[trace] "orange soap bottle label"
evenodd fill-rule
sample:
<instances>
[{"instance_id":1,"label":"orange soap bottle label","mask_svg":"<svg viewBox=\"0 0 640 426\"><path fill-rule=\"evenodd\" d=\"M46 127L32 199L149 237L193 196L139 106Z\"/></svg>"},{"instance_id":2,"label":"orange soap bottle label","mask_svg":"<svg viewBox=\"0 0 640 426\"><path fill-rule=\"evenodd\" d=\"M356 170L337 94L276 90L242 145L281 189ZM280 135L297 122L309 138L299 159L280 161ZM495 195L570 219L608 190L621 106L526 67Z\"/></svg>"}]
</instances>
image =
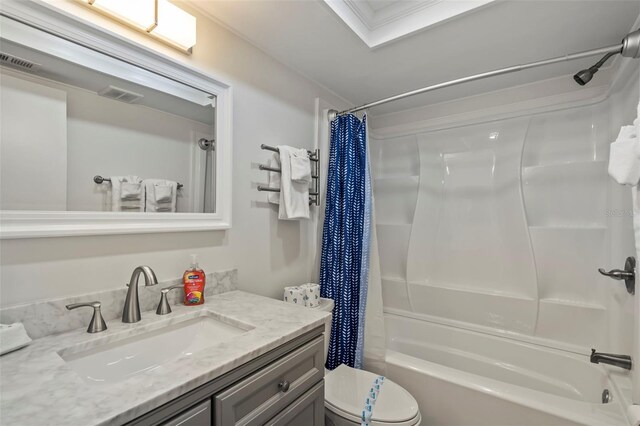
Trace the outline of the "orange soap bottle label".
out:
<instances>
[{"instance_id":1,"label":"orange soap bottle label","mask_svg":"<svg viewBox=\"0 0 640 426\"><path fill-rule=\"evenodd\" d=\"M184 300L184 304L190 306L203 304L204 302L205 272L201 270L186 270L183 277L185 299Z\"/></svg>"}]
</instances>

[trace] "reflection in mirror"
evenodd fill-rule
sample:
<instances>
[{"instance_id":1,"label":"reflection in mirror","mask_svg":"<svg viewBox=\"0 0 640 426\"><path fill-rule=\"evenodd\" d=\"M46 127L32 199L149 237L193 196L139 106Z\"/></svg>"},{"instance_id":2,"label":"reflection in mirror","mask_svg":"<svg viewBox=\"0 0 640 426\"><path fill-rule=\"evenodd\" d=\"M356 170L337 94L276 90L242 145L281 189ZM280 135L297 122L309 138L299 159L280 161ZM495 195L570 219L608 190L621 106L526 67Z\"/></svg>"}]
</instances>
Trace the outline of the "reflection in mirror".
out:
<instances>
[{"instance_id":1,"label":"reflection in mirror","mask_svg":"<svg viewBox=\"0 0 640 426\"><path fill-rule=\"evenodd\" d=\"M0 209L5 210L143 212L165 213L176 212L215 213L215 96L115 59L122 75L132 76L125 79L82 66L3 39L1 47L0 88L1 127L0 134Z\"/></svg>"}]
</instances>

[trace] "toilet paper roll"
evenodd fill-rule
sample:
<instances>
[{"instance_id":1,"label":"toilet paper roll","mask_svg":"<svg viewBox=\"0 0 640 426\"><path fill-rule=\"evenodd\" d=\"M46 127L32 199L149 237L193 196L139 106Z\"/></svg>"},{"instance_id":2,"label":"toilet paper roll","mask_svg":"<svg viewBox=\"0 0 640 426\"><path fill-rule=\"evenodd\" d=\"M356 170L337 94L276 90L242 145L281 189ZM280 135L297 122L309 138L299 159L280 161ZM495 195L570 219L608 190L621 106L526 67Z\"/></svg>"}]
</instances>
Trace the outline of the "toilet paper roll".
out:
<instances>
[{"instance_id":1,"label":"toilet paper roll","mask_svg":"<svg viewBox=\"0 0 640 426\"><path fill-rule=\"evenodd\" d=\"M287 302L302 306L306 306L306 294L305 290L297 286L290 286L284 288L284 301Z\"/></svg>"},{"instance_id":2,"label":"toilet paper roll","mask_svg":"<svg viewBox=\"0 0 640 426\"><path fill-rule=\"evenodd\" d=\"M300 288L304 290L306 298L306 302L305 306L313 308L320 306L320 285L312 283L308 283L300 286Z\"/></svg>"}]
</instances>

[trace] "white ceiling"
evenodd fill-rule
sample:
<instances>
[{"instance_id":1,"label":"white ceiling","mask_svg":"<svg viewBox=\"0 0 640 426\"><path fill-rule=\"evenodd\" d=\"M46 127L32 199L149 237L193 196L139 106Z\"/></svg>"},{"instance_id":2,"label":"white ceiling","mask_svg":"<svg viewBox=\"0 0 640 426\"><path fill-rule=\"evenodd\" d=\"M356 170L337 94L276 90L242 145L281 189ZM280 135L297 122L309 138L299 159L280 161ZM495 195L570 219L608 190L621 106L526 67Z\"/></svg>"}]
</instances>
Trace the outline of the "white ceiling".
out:
<instances>
[{"instance_id":1,"label":"white ceiling","mask_svg":"<svg viewBox=\"0 0 640 426\"><path fill-rule=\"evenodd\" d=\"M499 1L372 50L321 0L190 0L195 6L281 61L355 104L361 104L425 86L489 70L619 43L640 15L640 0L627 1L609 0L594 1L576 0L563 1L525 0ZM376 108L374 113L384 113L458 98L573 73L592 64L598 57L534 69L450 88L422 95ZM373 7L392 7L395 1L385 1Z\"/></svg>"}]
</instances>

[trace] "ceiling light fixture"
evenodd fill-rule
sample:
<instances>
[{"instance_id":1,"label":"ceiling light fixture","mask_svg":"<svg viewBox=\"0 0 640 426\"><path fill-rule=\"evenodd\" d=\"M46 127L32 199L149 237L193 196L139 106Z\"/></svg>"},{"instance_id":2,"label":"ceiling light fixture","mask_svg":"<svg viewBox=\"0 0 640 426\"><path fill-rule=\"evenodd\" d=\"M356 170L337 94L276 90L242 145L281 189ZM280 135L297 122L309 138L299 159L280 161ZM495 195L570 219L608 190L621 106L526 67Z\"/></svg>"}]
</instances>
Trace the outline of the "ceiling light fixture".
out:
<instances>
[{"instance_id":1,"label":"ceiling light fixture","mask_svg":"<svg viewBox=\"0 0 640 426\"><path fill-rule=\"evenodd\" d=\"M143 31L155 38L190 54L196 43L196 18L173 4L166 0L77 0L93 9L138 30Z\"/></svg>"},{"instance_id":2,"label":"ceiling light fixture","mask_svg":"<svg viewBox=\"0 0 640 426\"><path fill-rule=\"evenodd\" d=\"M196 43L196 18L178 7L174 5L167 0L156 0L157 4L157 26L150 32L165 40L174 43L184 50L190 50Z\"/></svg>"}]
</instances>

